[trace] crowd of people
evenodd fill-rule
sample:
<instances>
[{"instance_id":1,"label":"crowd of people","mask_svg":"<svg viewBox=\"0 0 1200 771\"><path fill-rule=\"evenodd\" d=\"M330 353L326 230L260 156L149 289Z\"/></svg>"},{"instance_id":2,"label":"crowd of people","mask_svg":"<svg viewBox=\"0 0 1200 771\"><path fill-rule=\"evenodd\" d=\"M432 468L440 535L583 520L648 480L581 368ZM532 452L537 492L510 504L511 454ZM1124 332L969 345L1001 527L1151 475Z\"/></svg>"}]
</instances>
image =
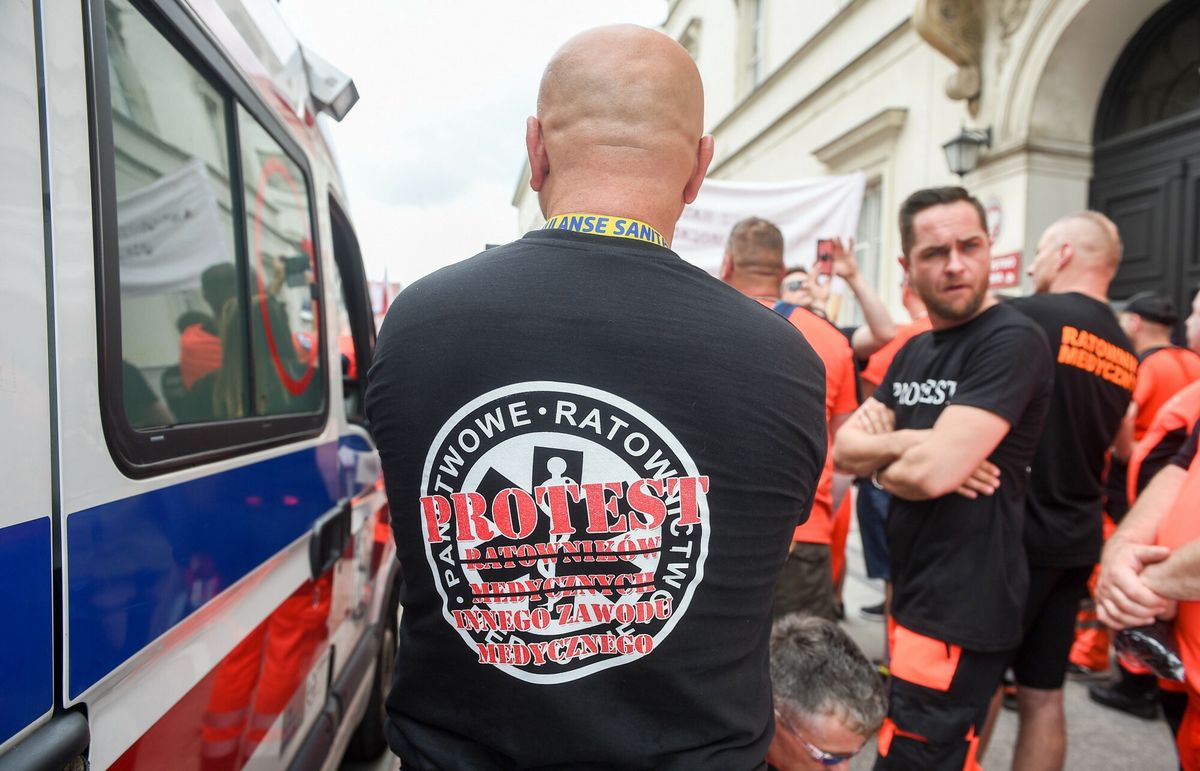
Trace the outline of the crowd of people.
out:
<instances>
[{"instance_id":1,"label":"crowd of people","mask_svg":"<svg viewBox=\"0 0 1200 771\"><path fill-rule=\"evenodd\" d=\"M1178 316L1165 297L1141 295L1113 310L1107 293L1121 263L1121 233L1097 212L1068 213L1044 231L1029 269L1034 295L1006 300L989 291L990 243L984 208L965 188L914 191L898 211L906 320L898 324L856 266L852 243L833 240L829 267L790 267L778 226L755 216L733 226L718 281L669 251L676 220L699 190L715 148L703 131L703 85L687 51L659 32L624 26L595 29L568 41L547 66L526 136L530 175L548 226L418 281L387 313L368 380L367 411L381 454L406 588L395 680L388 702L389 742L405 769L791 769L843 767L876 736L876 769L978 769L1008 672L1019 719L1013 769L1061 769L1065 762L1064 678L1107 671L1110 640L1098 632L1172 624L1186 680L1159 688L1146 663L1129 658L1119 682L1095 685L1094 698L1126 709L1163 701L1177 736L1182 768L1200 769L1200 522L1188 512L1200 485L1200 297L1187 321L1188 349L1169 343ZM851 501L856 504L868 575L887 580L886 602L867 611L888 623L883 676L837 625ZM856 296L866 323L843 331L825 318L833 274Z\"/></svg>"}]
</instances>

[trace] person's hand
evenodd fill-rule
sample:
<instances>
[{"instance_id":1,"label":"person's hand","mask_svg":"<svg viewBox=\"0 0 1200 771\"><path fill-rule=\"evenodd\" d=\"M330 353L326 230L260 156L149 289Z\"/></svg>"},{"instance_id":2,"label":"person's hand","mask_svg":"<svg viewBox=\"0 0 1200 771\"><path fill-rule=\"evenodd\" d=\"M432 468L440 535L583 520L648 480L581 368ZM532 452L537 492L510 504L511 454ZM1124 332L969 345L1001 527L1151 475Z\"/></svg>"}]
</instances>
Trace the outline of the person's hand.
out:
<instances>
[{"instance_id":1,"label":"person's hand","mask_svg":"<svg viewBox=\"0 0 1200 771\"><path fill-rule=\"evenodd\" d=\"M809 284L809 290L812 297L812 309L819 310L824 312L831 293L831 277L821 273L814 271L813 278Z\"/></svg>"},{"instance_id":2,"label":"person's hand","mask_svg":"<svg viewBox=\"0 0 1200 771\"><path fill-rule=\"evenodd\" d=\"M848 238L844 243L841 237L832 239L832 257L834 274L848 282L854 279L858 274L858 268L854 253L854 238Z\"/></svg>"},{"instance_id":3,"label":"person's hand","mask_svg":"<svg viewBox=\"0 0 1200 771\"><path fill-rule=\"evenodd\" d=\"M1152 623L1159 616L1169 611L1170 602L1149 589L1142 580L1140 574L1149 565L1165 560L1171 551L1165 547L1132 543L1113 538L1104 550L1095 594L1098 617L1105 624L1115 629L1142 626Z\"/></svg>"},{"instance_id":4,"label":"person's hand","mask_svg":"<svg viewBox=\"0 0 1200 771\"><path fill-rule=\"evenodd\" d=\"M1000 468L985 459L955 493L969 499L975 499L980 495L993 495L1000 485Z\"/></svg>"},{"instance_id":5,"label":"person's hand","mask_svg":"<svg viewBox=\"0 0 1200 771\"><path fill-rule=\"evenodd\" d=\"M278 295L284 283L285 277L285 262L282 256L276 256L271 259L271 266L273 271L268 284L267 294L273 296Z\"/></svg>"},{"instance_id":6,"label":"person's hand","mask_svg":"<svg viewBox=\"0 0 1200 771\"><path fill-rule=\"evenodd\" d=\"M854 418L861 429L869 434L881 434L895 431L895 416L892 410L880 402L873 400L868 400L856 411Z\"/></svg>"}]
</instances>

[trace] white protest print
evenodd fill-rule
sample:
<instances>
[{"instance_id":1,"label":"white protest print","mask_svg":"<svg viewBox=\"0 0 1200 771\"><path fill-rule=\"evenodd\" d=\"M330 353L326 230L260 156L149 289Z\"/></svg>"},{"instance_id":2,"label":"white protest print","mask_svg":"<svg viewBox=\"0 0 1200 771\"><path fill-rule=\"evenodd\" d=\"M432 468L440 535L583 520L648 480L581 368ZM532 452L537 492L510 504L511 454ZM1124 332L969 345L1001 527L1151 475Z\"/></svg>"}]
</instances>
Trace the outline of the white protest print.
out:
<instances>
[{"instance_id":1,"label":"white protest print","mask_svg":"<svg viewBox=\"0 0 1200 771\"><path fill-rule=\"evenodd\" d=\"M575 384L531 381L498 389L472 400L445 423L429 450L425 464L420 507L427 558L444 605L444 615L482 664L533 684L567 682L653 654L684 614L702 577L710 529L706 496L709 482L677 439L653 416L626 400L604 391Z\"/></svg>"},{"instance_id":2,"label":"white protest print","mask_svg":"<svg viewBox=\"0 0 1200 771\"><path fill-rule=\"evenodd\" d=\"M911 406L919 404L934 405L941 405L947 403L955 395L958 381L941 379L926 379L925 381L893 382L893 397L898 405Z\"/></svg>"}]
</instances>

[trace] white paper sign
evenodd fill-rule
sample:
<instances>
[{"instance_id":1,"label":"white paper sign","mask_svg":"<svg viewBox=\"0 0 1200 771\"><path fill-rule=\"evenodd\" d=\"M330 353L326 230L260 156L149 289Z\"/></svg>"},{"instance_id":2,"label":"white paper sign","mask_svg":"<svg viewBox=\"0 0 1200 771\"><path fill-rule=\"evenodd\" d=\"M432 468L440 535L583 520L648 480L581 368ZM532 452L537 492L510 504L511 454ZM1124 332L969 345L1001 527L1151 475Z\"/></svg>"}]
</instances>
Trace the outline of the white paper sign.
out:
<instances>
[{"instance_id":1,"label":"white paper sign","mask_svg":"<svg viewBox=\"0 0 1200 771\"><path fill-rule=\"evenodd\" d=\"M214 264L233 261L233 256L224 242L224 230L216 197L203 161L194 159L182 167L118 201L118 220L120 279L122 294L128 296L158 295L199 288L202 271Z\"/></svg>"},{"instance_id":2,"label":"white paper sign","mask_svg":"<svg viewBox=\"0 0 1200 771\"><path fill-rule=\"evenodd\" d=\"M811 266L816 254L816 241L821 238L850 237L856 232L865 184L865 174L856 173L851 175L824 177L773 183L763 183L706 179L695 202L686 207L676 227L672 248L684 259L714 274L718 272L730 230L738 221L751 216L763 217L779 227L785 239L785 264Z\"/></svg>"}]
</instances>

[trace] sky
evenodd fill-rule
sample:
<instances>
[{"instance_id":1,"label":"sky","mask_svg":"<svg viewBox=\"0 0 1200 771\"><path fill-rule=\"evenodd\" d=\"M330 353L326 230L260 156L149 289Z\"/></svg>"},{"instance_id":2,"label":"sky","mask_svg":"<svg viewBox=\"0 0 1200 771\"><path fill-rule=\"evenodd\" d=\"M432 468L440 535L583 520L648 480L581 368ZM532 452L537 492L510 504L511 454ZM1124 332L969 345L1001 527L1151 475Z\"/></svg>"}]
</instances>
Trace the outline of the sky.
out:
<instances>
[{"instance_id":1,"label":"sky","mask_svg":"<svg viewBox=\"0 0 1200 771\"><path fill-rule=\"evenodd\" d=\"M658 27L666 18L667 0L281 0L280 9L302 43L354 78L361 99L341 123L332 123L329 130L344 178L350 210L370 279L383 278L407 284L428 273L481 251L487 243L505 243L518 237L515 209L510 204L523 167L525 118L535 111L537 87L543 68L555 50L575 33L600 24L629 22Z\"/></svg>"}]
</instances>

